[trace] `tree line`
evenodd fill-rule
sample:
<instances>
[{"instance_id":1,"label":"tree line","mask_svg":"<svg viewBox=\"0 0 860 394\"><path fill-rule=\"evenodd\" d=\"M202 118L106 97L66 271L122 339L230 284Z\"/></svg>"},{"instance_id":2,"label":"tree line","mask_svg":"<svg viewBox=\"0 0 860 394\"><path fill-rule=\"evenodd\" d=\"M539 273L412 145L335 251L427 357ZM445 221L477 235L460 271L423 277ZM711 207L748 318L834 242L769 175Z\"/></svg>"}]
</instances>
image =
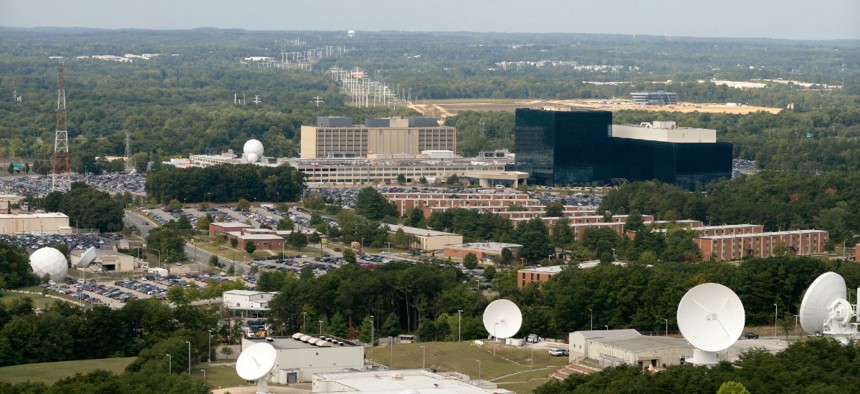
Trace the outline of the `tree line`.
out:
<instances>
[{"instance_id":1,"label":"tree line","mask_svg":"<svg viewBox=\"0 0 860 394\"><path fill-rule=\"evenodd\" d=\"M653 215L660 220L693 219L714 225L749 223L763 225L766 231L798 229L821 229L830 232L831 248L833 243L852 242L856 235L860 235L860 174L854 172L813 175L794 172L763 172L758 174L710 183L705 191L688 192L673 186L653 181L629 183L607 193L599 207L599 211L620 214L636 211Z\"/></svg>"},{"instance_id":2,"label":"tree line","mask_svg":"<svg viewBox=\"0 0 860 394\"><path fill-rule=\"evenodd\" d=\"M73 182L67 192L56 191L49 193L43 197L28 196L26 200L30 208L38 208L43 209L47 212L60 212L69 216L70 225L74 225L77 228L96 229L102 232L120 232L123 227L123 208L132 201L130 193L112 195L106 192L98 190L82 182Z\"/></svg>"},{"instance_id":3,"label":"tree line","mask_svg":"<svg viewBox=\"0 0 860 394\"><path fill-rule=\"evenodd\" d=\"M167 166L147 176L145 187L147 195L159 203L166 204L172 200L187 202L212 202L216 203L233 202L243 199L258 201L273 201L277 202L294 201L300 199L304 186L303 175L294 168L286 164L275 167L257 166L249 164L241 165L221 165L203 168L178 168Z\"/></svg>"}]
</instances>

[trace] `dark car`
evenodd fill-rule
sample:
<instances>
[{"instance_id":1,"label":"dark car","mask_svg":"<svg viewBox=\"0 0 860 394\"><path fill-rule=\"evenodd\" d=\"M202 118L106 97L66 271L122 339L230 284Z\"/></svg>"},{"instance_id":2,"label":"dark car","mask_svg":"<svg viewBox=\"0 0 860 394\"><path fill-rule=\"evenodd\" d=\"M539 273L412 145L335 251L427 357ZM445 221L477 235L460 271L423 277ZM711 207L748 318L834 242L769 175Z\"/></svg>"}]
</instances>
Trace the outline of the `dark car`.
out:
<instances>
[{"instance_id":1,"label":"dark car","mask_svg":"<svg viewBox=\"0 0 860 394\"><path fill-rule=\"evenodd\" d=\"M749 332L745 334L745 338L748 339L758 339L759 337L759 335L753 332Z\"/></svg>"}]
</instances>

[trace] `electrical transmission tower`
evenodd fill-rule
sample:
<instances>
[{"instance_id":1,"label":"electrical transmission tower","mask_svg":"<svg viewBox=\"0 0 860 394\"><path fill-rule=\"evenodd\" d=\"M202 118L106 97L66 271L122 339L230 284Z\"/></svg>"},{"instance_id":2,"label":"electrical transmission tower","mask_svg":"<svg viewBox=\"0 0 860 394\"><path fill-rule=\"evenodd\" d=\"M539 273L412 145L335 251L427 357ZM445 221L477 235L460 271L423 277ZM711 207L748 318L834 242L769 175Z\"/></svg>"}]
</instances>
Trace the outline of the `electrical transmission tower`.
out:
<instances>
[{"instance_id":1,"label":"electrical transmission tower","mask_svg":"<svg viewBox=\"0 0 860 394\"><path fill-rule=\"evenodd\" d=\"M70 166L67 123L66 102L64 84L64 69L62 63L59 68L58 85L58 92L56 116L56 125L54 151L52 163L52 191L68 191L70 187Z\"/></svg>"}]
</instances>

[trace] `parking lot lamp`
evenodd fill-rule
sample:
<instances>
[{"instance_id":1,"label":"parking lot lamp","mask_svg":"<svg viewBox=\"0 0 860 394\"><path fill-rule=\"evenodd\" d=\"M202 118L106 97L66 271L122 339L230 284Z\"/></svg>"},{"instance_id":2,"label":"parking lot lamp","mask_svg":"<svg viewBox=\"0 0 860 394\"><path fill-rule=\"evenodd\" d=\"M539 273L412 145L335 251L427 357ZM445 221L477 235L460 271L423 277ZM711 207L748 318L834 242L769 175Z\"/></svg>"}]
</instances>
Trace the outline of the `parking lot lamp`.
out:
<instances>
[{"instance_id":1,"label":"parking lot lamp","mask_svg":"<svg viewBox=\"0 0 860 394\"><path fill-rule=\"evenodd\" d=\"M188 370L189 376L191 373L191 345L190 341L186 341L186 343L188 347Z\"/></svg>"},{"instance_id":2,"label":"parking lot lamp","mask_svg":"<svg viewBox=\"0 0 860 394\"><path fill-rule=\"evenodd\" d=\"M211 359L211 341L212 331L210 328L208 331L208 346L207 351L208 357L208 361L211 365L212 360Z\"/></svg>"},{"instance_id":3,"label":"parking lot lamp","mask_svg":"<svg viewBox=\"0 0 860 394\"><path fill-rule=\"evenodd\" d=\"M171 354L166 354L167 358L168 356L169 365L168 372L171 373L172 371L172 358Z\"/></svg>"}]
</instances>

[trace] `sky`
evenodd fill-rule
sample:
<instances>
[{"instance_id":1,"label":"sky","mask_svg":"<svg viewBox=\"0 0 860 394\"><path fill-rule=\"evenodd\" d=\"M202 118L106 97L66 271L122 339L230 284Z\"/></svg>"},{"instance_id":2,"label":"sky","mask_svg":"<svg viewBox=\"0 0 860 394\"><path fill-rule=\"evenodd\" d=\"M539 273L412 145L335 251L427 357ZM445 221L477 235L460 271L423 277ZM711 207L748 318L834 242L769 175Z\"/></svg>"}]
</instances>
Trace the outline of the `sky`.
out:
<instances>
[{"instance_id":1,"label":"sky","mask_svg":"<svg viewBox=\"0 0 860 394\"><path fill-rule=\"evenodd\" d=\"M436 31L641 34L668 36L774 38L810 40L851 39L860 40L860 0L510 0L243 0L0 0L0 27L86 27L110 29L189 29L201 27L236 28L251 30L390 31Z\"/></svg>"}]
</instances>

